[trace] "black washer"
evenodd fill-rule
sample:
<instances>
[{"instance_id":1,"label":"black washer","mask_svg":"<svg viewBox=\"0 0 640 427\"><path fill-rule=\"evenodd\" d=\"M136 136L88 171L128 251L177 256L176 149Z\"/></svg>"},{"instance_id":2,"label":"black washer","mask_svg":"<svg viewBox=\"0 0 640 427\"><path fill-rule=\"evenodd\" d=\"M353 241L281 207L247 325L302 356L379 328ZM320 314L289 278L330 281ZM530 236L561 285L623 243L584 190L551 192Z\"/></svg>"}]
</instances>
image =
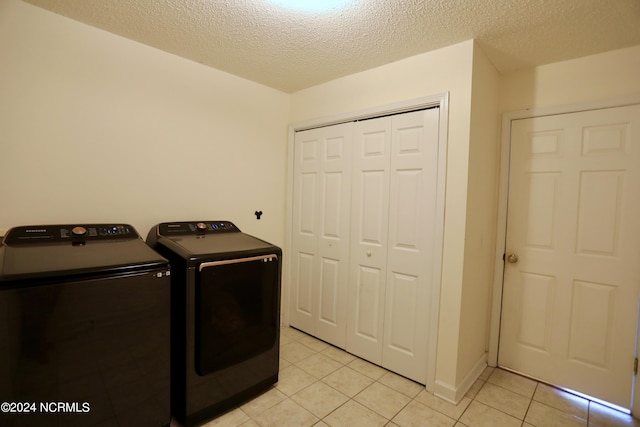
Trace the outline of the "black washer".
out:
<instances>
[{"instance_id":1,"label":"black washer","mask_svg":"<svg viewBox=\"0 0 640 427\"><path fill-rule=\"evenodd\" d=\"M170 424L170 273L168 261L147 246L132 226L125 224L29 225L10 229L0 245L0 402L5 405L0 413L0 425L13 427L26 426L165 426Z\"/></svg>"},{"instance_id":2,"label":"black washer","mask_svg":"<svg viewBox=\"0 0 640 427\"><path fill-rule=\"evenodd\" d=\"M147 243L170 260L172 268L172 415L186 426L195 425L213 417L269 388L278 378L281 262L282 252L280 248L242 232L230 221L192 221L159 224L149 232Z\"/></svg>"}]
</instances>

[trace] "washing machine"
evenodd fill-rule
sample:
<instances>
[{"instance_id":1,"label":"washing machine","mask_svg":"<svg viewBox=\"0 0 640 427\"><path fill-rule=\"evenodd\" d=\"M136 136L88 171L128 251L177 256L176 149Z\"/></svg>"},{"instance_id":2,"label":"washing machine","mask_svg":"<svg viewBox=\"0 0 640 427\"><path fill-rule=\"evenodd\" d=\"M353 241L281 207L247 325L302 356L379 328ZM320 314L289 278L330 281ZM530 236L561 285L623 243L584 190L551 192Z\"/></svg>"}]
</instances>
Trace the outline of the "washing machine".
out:
<instances>
[{"instance_id":1,"label":"washing machine","mask_svg":"<svg viewBox=\"0 0 640 427\"><path fill-rule=\"evenodd\" d=\"M185 426L197 425L266 390L278 380L281 263L282 253L280 248L262 240L244 233L229 221L163 222L150 230L146 243L170 260L172 275L172 340L171 345L172 415Z\"/></svg>"},{"instance_id":2,"label":"washing machine","mask_svg":"<svg viewBox=\"0 0 640 427\"><path fill-rule=\"evenodd\" d=\"M3 237L0 253L0 424L7 427L38 426L167 426L171 423L170 406L170 270L168 260L149 248L133 227L127 224L26 225L12 228Z\"/></svg>"}]
</instances>

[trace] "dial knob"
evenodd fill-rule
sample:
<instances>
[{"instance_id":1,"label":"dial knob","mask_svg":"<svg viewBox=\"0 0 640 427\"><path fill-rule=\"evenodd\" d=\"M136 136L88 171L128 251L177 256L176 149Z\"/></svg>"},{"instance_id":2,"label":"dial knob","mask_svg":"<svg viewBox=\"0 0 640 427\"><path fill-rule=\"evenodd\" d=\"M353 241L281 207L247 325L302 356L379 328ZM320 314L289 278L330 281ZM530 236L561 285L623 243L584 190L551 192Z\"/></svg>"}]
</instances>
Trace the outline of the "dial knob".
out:
<instances>
[{"instance_id":1,"label":"dial knob","mask_svg":"<svg viewBox=\"0 0 640 427\"><path fill-rule=\"evenodd\" d=\"M207 225L205 223L201 222L200 222L196 224L196 228L200 231L205 231L207 229Z\"/></svg>"},{"instance_id":2,"label":"dial knob","mask_svg":"<svg viewBox=\"0 0 640 427\"><path fill-rule=\"evenodd\" d=\"M83 236L87 234L87 229L81 226L77 226L72 229L72 234L75 236Z\"/></svg>"}]
</instances>

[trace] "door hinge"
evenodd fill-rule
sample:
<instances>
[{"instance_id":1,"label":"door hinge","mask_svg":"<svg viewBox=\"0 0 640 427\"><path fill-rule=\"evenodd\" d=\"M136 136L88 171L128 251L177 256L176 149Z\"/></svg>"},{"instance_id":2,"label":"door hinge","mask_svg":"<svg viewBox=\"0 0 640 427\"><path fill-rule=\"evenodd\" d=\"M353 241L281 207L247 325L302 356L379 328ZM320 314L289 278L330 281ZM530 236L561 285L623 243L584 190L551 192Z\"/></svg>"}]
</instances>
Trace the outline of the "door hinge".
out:
<instances>
[{"instance_id":1,"label":"door hinge","mask_svg":"<svg viewBox=\"0 0 640 427\"><path fill-rule=\"evenodd\" d=\"M638 358L635 358L634 360L633 369L633 373L637 375L638 371Z\"/></svg>"}]
</instances>

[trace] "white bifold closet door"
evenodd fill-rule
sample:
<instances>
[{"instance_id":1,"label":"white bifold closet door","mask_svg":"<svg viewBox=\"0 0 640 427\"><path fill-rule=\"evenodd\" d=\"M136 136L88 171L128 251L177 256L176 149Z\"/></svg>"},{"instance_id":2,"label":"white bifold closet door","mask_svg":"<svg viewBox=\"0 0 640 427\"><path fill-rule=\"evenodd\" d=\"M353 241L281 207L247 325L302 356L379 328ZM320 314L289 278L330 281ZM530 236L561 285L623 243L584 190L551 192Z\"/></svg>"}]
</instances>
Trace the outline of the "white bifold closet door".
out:
<instances>
[{"instance_id":1,"label":"white bifold closet door","mask_svg":"<svg viewBox=\"0 0 640 427\"><path fill-rule=\"evenodd\" d=\"M435 108L298 132L295 139L294 192L291 325L365 359L424 384L427 378L430 309L433 286L434 251L441 242L435 242L436 200L439 110Z\"/></svg>"}]
</instances>

